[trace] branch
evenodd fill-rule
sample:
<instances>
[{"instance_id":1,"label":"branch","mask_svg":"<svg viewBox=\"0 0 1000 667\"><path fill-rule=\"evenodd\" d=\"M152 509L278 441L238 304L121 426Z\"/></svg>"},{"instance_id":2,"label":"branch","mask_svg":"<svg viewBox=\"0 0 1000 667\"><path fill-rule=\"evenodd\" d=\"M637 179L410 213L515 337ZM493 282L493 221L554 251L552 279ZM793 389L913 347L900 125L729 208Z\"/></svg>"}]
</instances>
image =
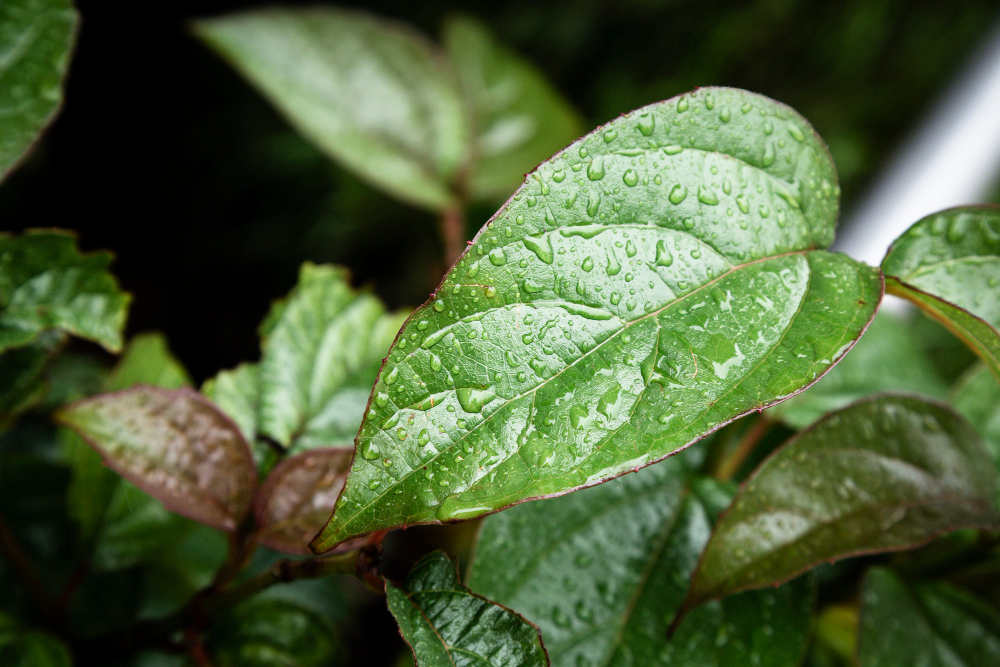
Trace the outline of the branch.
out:
<instances>
[{"instance_id":1,"label":"branch","mask_svg":"<svg viewBox=\"0 0 1000 667\"><path fill-rule=\"evenodd\" d=\"M465 214L460 205L454 205L443 212L439 220L439 229L443 246L444 258L447 267L454 265L465 249Z\"/></svg>"},{"instance_id":2,"label":"branch","mask_svg":"<svg viewBox=\"0 0 1000 667\"><path fill-rule=\"evenodd\" d=\"M759 443L772 427L774 423L762 416L758 416L756 421L739 443L735 451L719 463L712 475L719 481L728 481L732 479Z\"/></svg>"}]
</instances>

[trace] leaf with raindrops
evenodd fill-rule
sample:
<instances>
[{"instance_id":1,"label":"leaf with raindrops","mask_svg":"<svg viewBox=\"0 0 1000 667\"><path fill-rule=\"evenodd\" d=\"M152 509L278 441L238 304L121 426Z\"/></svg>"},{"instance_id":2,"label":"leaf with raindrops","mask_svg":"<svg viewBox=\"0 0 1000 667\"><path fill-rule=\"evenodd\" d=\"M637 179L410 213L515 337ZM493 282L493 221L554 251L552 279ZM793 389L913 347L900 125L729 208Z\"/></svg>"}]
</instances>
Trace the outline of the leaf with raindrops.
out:
<instances>
[{"instance_id":1,"label":"leaf with raindrops","mask_svg":"<svg viewBox=\"0 0 1000 667\"><path fill-rule=\"evenodd\" d=\"M899 550L918 546L943 533L961 527L1000 527L1000 514L995 505L998 489L998 473L989 452L970 425L950 407L926 399L906 396L883 396L861 401L832 414L788 441L752 474L715 528L692 580L686 608L739 591L777 584L821 563L855 555Z\"/></svg>"},{"instance_id":2,"label":"leaf with raindrops","mask_svg":"<svg viewBox=\"0 0 1000 667\"><path fill-rule=\"evenodd\" d=\"M1000 256L1000 206L979 205L950 209L927 217L917 222L893 243L881 264L886 277L886 289L891 293L910 300L923 311L949 328L986 362L996 376L1000 378Z\"/></svg>"},{"instance_id":3,"label":"leaf with raindrops","mask_svg":"<svg viewBox=\"0 0 1000 667\"><path fill-rule=\"evenodd\" d=\"M699 463L689 452L600 486L563 497L520 505L484 520L467 577L469 588L524 615L539 627L554 667L645 665L723 667L734 665L767 665L771 667L798 667L807 644L814 599L811 580L807 577L772 590L746 592L702 606L685 619L670 639L667 631L684 598L690 576L710 534L716 514L731 501L731 486L693 475Z\"/></svg>"},{"instance_id":4,"label":"leaf with raindrops","mask_svg":"<svg viewBox=\"0 0 1000 667\"><path fill-rule=\"evenodd\" d=\"M944 583L923 583L909 586L897 573L885 568L874 568L866 574L862 587L858 659L859 667L910 667L921 664L930 667L958 666L981 667L1000 664L1000 611L962 590Z\"/></svg>"},{"instance_id":5,"label":"leaf with raindrops","mask_svg":"<svg viewBox=\"0 0 1000 667\"><path fill-rule=\"evenodd\" d=\"M516 613L472 592L460 583L456 564L442 552L438 551L427 555L417 562L403 586L386 583L387 606L399 625L401 634L412 650L416 667L443 667L457 665L516 665L520 667L546 667L549 662L537 628Z\"/></svg>"},{"instance_id":6,"label":"leaf with raindrops","mask_svg":"<svg viewBox=\"0 0 1000 667\"><path fill-rule=\"evenodd\" d=\"M26 155L43 130L55 117L63 98L63 80L68 69L71 53L75 40L78 17L70 0L4 0L0 5L0 112L0 180L7 176Z\"/></svg>"},{"instance_id":7,"label":"leaf with raindrops","mask_svg":"<svg viewBox=\"0 0 1000 667\"><path fill-rule=\"evenodd\" d=\"M705 88L634 111L594 131L540 165L482 230L430 299L403 326L374 388L357 442L358 452L331 521L312 546L322 552L351 537L398 526L469 519L521 502L597 484L667 457L740 416L783 400L815 382L848 351L876 312L882 289L880 271L825 249L833 239L839 192L834 166L822 141L795 111L768 98L735 89Z\"/></svg>"}]
</instances>

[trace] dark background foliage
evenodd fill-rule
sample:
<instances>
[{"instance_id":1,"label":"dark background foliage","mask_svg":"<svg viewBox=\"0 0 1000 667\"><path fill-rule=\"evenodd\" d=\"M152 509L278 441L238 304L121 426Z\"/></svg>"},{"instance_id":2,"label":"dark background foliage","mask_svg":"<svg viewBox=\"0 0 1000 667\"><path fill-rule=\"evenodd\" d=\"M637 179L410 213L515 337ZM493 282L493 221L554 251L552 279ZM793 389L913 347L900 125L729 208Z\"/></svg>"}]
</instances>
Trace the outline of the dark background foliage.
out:
<instances>
[{"instance_id":1,"label":"dark background foliage","mask_svg":"<svg viewBox=\"0 0 1000 667\"><path fill-rule=\"evenodd\" d=\"M116 273L135 296L129 331L161 329L197 380L256 354L256 327L270 301L290 289L302 260L348 264L359 283L371 283L391 306L411 306L423 301L441 274L433 216L387 199L334 165L297 136L256 92L187 32L185 21L267 3L233 0L194 0L122 6L97 0L79 0L84 25L70 75L65 110L32 159L0 191L0 218L5 228L59 226L79 230L84 248L108 247L117 253ZM445 16L466 11L488 22L502 40L535 61L582 112L589 128L628 110L701 85L731 85L758 91L797 107L829 142L840 171L847 209L1000 13L995 0L854 0L836 3L807 0L582 0L486 2L375 0L367 3L345 2L414 24L435 37ZM478 228L494 210L488 205L471 211L469 228Z\"/></svg>"}]
</instances>

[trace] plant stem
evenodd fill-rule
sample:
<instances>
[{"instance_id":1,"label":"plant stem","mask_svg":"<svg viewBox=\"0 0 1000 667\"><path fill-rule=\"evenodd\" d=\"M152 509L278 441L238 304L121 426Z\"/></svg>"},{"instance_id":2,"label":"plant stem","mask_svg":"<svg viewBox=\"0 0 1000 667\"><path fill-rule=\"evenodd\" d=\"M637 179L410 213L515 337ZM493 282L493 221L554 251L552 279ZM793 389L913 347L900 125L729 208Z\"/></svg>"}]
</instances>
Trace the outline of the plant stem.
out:
<instances>
[{"instance_id":1,"label":"plant stem","mask_svg":"<svg viewBox=\"0 0 1000 667\"><path fill-rule=\"evenodd\" d=\"M713 475L718 481L728 481L732 479L759 443L772 427L774 423L762 416L758 416L757 420L741 440L733 453L720 462Z\"/></svg>"},{"instance_id":2,"label":"plant stem","mask_svg":"<svg viewBox=\"0 0 1000 667\"><path fill-rule=\"evenodd\" d=\"M48 622L53 620L54 612L52 596L25 553L4 515L0 512L0 551L18 578Z\"/></svg>"},{"instance_id":3,"label":"plant stem","mask_svg":"<svg viewBox=\"0 0 1000 667\"><path fill-rule=\"evenodd\" d=\"M439 227L444 253L444 259L447 267L451 267L458 260L465 248L465 213L461 205L457 204L450 207L443 212L439 220Z\"/></svg>"}]
</instances>

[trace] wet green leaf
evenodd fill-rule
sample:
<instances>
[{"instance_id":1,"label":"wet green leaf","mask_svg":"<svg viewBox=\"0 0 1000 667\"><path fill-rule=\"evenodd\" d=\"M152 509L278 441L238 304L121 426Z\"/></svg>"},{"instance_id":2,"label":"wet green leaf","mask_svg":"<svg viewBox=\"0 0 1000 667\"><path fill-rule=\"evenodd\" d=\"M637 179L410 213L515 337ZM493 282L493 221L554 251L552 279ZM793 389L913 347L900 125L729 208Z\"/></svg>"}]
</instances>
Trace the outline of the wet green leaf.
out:
<instances>
[{"instance_id":1,"label":"wet green leaf","mask_svg":"<svg viewBox=\"0 0 1000 667\"><path fill-rule=\"evenodd\" d=\"M861 667L977 667L1000 664L1000 612L965 592L943 583L922 584L911 587L906 585L896 573L884 568L872 568L865 577L862 594L861 626L859 644L859 663Z\"/></svg>"},{"instance_id":2,"label":"wet green leaf","mask_svg":"<svg viewBox=\"0 0 1000 667\"><path fill-rule=\"evenodd\" d=\"M468 139L464 106L456 77L449 62L437 46L412 29L358 12L330 7L302 9L265 9L196 22L196 33L223 56L265 96L304 137L370 183L405 201L436 210L450 207L456 199L450 187L466 155Z\"/></svg>"},{"instance_id":3,"label":"wet green leaf","mask_svg":"<svg viewBox=\"0 0 1000 667\"><path fill-rule=\"evenodd\" d=\"M536 67L502 45L484 24L464 15L447 21L443 31L443 41L457 71L468 108L473 116L476 135L471 173L466 178L468 192L475 198L506 197L523 181L525 173L542 161L577 138L585 130L577 113Z\"/></svg>"},{"instance_id":4,"label":"wet green leaf","mask_svg":"<svg viewBox=\"0 0 1000 667\"><path fill-rule=\"evenodd\" d=\"M62 101L62 83L67 70L76 32L77 16L70 0L5 0L0 6L0 131L0 181L8 174L26 154L44 128L53 120Z\"/></svg>"},{"instance_id":5,"label":"wet green leaf","mask_svg":"<svg viewBox=\"0 0 1000 667\"><path fill-rule=\"evenodd\" d=\"M821 249L831 242L837 214L837 179L825 147L804 120L790 108L763 97L735 89L707 88L640 109L597 129L541 165L485 227L430 300L408 319L379 375L358 440L358 453L333 517L314 547L321 552L352 536L401 525L469 519L528 499L558 494L601 482L669 456L741 415L766 407L808 387L844 355L875 313L881 290L879 271Z\"/></svg>"},{"instance_id":6,"label":"wet green leaf","mask_svg":"<svg viewBox=\"0 0 1000 667\"><path fill-rule=\"evenodd\" d=\"M914 341L907 322L887 312L882 312L877 316L853 350L828 374L806 391L770 409L766 415L779 419L797 429L805 428L828 412L842 408L857 400L874 393L895 390L922 394L937 398L945 398L948 389L936 372L925 352Z\"/></svg>"},{"instance_id":7,"label":"wet green leaf","mask_svg":"<svg viewBox=\"0 0 1000 667\"><path fill-rule=\"evenodd\" d=\"M889 292L910 300L926 313L941 322L973 349L1000 379L1000 293L1000 206L979 205L950 209L927 217L917 222L894 242L882 263Z\"/></svg>"},{"instance_id":8,"label":"wet green leaf","mask_svg":"<svg viewBox=\"0 0 1000 667\"><path fill-rule=\"evenodd\" d=\"M284 460L271 471L255 498L254 510L259 542L276 551L295 554L310 555L309 543L321 529L330 516L337 497L343 486L353 453L353 448L320 448L307 451Z\"/></svg>"},{"instance_id":9,"label":"wet green leaf","mask_svg":"<svg viewBox=\"0 0 1000 667\"><path fill-rule=\"evenodd\" d=\"M915 397L882 396L862 401L832 414L790 440L755 471L717 524L694 577L688 601L689 608L705 600L785 581L820 563L854 555L911 548L954 528L1000 525L1000 517L994 505L998 487L997 471L989 454L972 428L947 406Z\"/></svg>"},{"instance_id":10,"label":"wet green leaf","mask_svg":"<svg viewBox=\"0 0 1000 667\"><path fill-rule=\"evenodd\" d=\"M647 665L720 667L757 664L772 667L796 667L800 662L808 640L813 598L810 582L805 578L774 590L748 592L706 605L687 618L670 640L666 633L686 593L687 583L708 538L716 512L730 501L731 491L710 479L693 480L687 453L600 486L560 498L524 504L485 519L467 578L471 589L522 614L539 626L554 667Z\"/></svg>"},{"instance_id":11,"label":"wet green leaf","mask_svg":"<svg viewBox=\"0 0 1000 667\"><path fill-rule=\"evenodd\" d=\"M1000 466L1000 383L985 364L979 364L968 371L959 381L951 401L955 408L961 412L978 431L991 451L995 460Z\"/></svg>"},{"instance_id":12,"label":"wet green leaf","mask_svg":"<svg viewBox=\"0 0 1000 667\"><path fill-rule=\"evenodd\" d=\"M186 388L167 390L140 385L127 390L100 395L71 404L57 413L57 421L79 433L103 457L107 465L178 514L223 530L234 530L248 511L256 482L256 474L250 450L237 426L198 393Z\"/></svg>"},{"instance_id":13,"label":"wet green leaf","mask_svg":"<svg viewBox=\"0 0 1000 667\"><path fill-rule=\"evenodd\" d=\"M386 589L388 606L399 626L404 639L411 647L417 667L443 667L451 665L490 665L547 666L549 662L537 628L517 614L473 593L460 583L456 564L442 552L434 552L421 559L408 576L404 588L388 582Z\"/></svg>"},{"instance_id":14,"label":"wet green leaf","mask_svg":"<svg viewBox=\"0 0 1000 667\"><path fill-rule=\"evenodd\" d=\"M65 645L56 637L43 632L25 629L17 620L5 614L0 614L0 663L6 667L72 667L72 658Z\"/></svg>"},{"instance_id":15,"label":"wet green leaf","mask_svg":"<svg viewBox=\"0 0 1000 667\"><path fill-rule=\"evenodd\" d=\"M338 638L327 620L313 611L288 601L261 599L245 603L218 621L207 639L206 647L215 667L330 667L340 663L342 656Z\"/></svg>"},{"instance_id":16,"label":"wet green leaf","mask_svg":"<svg viewBox=\"0 0 1000 667\"><path fill-rule=\"evenodd\" d=\"M75 237L71 233L49 230L30 230L19 236L0 234L0 350L29 344L47 329L57 329L98 343L112 351L119 350L130 296L120 290L114 277L107 270L113 256L106 252L82 253L77 249Z\"/></svg>"}]
</instances>

